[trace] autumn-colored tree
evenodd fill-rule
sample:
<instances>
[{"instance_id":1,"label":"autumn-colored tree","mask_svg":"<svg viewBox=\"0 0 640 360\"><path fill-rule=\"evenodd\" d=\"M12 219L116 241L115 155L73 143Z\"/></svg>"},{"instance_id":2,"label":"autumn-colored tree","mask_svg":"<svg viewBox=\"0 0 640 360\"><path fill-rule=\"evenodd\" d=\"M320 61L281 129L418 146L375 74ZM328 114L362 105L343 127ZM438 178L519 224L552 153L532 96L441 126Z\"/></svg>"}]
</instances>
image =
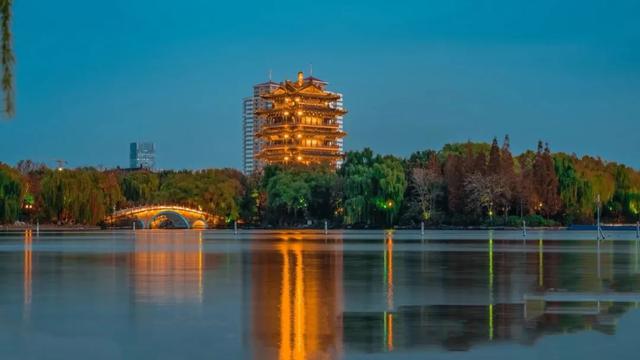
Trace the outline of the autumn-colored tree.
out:
<instances>
[{"instance_id":1,"label":"autumn-colored tree","mask_svg":"<svg viewBox=\"0 0 640 360\"><path fill-rule=\"evenodd\" d=\"M484 175L479 173L475 173L466 178L464 186L467 197L467 209L473 214L482 216L485 211L491 218L495 212L495 207L499 204L504 204L508 195L508 190L498 175Z\"/></svg>"},{"instance_id":2,"label":"autumn-colored tree","mask_svg":"<svg viewBox=\"0 0 640 360\"><path fill-rule=\"evenodd\" d=\"M436 155L431 155L426 166L418 166L411 169L410 181L413 193L415 199L414 203L419 207L422 220L429 220L432 214L435 210L435 204L436 200L442 193L442 182L443 178L440 166L437 159Z\"/></svg>"},{"instance_id":3,"label":"autumn-colored tree","mask_svg":"<svg viewBox=\"0 0 640 360\"><path fill-rule=\"evenodd\" d=\"M494 136L489 154L489 158L487 166L487 174L492 175L501 175L500 170L501 172L501 151L499 147L497 139Z\"/></svg>"},{"instance_id":4,"label":"autumn-colored tree","mask_svg":"<svg viewBox=\"0 0 640 360\"><path fill-rule=\"evenodd\" d=\"M546 144L543 148L543 142L539 140L536 156L533 167L533 179L534 191L537 197L538 202L534 205L536 210L541 214L547 217L554 216L559 211L561 203L559 195L558 179L555 170L549 147Z\"/></svg>"},{"instance_id":5,"label":"autumn-colored tree","mask_svg":"<svg viewBox=\"0 0 640 360\"><path fill-rule=\"evenodd\" d=\"M509 215L509 211L519 206L519 200L521 196L520 189L519 179L516 174L515 164L510 149L510 140L509 135L505 135L502 147L500 151L500 159L499 174L507 190L509 195L505 202L503 212L506 220Z\"/></svg>"},{"instance_id":6,"label":"autumn-colored tree","mask_svg":"<svg viewBox=\"0 0 640 360\"><path fill-rule=\"evenodd\" d=\"M462 213L464 210L464 180L465 176L464 165L464 161L461 155L450 154L447 159L444 168L444 179L446 191L448 209L450 213Z\"/></svg>"}]
</instances>

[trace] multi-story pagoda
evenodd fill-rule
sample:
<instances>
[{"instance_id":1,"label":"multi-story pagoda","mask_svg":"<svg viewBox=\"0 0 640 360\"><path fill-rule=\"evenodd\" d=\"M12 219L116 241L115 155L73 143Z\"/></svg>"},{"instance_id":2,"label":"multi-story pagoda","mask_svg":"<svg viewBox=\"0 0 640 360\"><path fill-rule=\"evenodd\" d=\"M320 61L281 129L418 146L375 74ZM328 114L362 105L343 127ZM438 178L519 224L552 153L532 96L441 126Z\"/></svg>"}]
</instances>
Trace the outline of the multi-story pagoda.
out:
<instances>
[{"instance_id":1,"label":"multi-story pagoda","mask_svg":"<svg viewBox=\"0 0 640 360\"><path fill-rule=\"evenodd\" d=\"M325 90L326 82L312 77L304 78L303 72L299 72L296 82L286 81L269 93L261 96L272 105L267 109L257 110L256 114L260 120L256 137L260 144L260 150L256 157L265 164L289 164L296 163L309 165L319 163L334 166L340 163L343 157L342 148L342 139L346 134L342 129L342 116L347 113L342 107L342 95Z\"/></svg>"}]
</instances>

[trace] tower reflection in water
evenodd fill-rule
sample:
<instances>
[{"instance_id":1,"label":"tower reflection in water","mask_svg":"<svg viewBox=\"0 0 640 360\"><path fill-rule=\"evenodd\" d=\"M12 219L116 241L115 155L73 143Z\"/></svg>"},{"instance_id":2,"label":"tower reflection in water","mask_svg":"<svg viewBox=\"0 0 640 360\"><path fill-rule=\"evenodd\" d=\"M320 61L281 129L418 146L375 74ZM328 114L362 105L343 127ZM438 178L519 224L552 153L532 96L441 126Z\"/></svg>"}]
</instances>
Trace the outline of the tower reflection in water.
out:
<instances>
[{"instance_id":1,"label":"tower reflection in water","mask_svg":"<svg viewBox=\"0 0 640 360\"><path fill-rule=\"evenodd\" d=\"M293 236L283 235L265 249L260 247L259 241L254 242L256 248L251 251L251 280L249 300L250 321L250 332L249 337L254 358L269 359L334 359L342 354L342 255L340 242L327 244L322 240L307 234L298 234Z\"/></svg>"},{"instance_id":2,"label":"tower reflection in water","mask_svg":"<svg viewBox=\"0 0 640 360\"><path fill-rule=\"evenodd\" d=\"M193 302L203 302L203 270L205 265L202 232L198 231L182 232L160 230L136 232L134 246L130 261L132 282L136 301L166 303Z\"/></svg>"}]
</instances>

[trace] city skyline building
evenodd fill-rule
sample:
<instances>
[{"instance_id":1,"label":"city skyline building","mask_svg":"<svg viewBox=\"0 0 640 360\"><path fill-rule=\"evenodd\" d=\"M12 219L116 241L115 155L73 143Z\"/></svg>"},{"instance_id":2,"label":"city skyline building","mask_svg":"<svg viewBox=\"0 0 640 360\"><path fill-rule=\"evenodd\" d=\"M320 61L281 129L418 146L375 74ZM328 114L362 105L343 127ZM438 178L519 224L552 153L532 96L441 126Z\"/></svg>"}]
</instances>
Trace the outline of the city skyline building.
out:
<instances>
[{"instance_id":1,"label":"city skyline building","mask_svg":"<svg viewBox=\"0 0 640 360\"><path fill-rule=\"evenodd\" d=\"M155 146L153 142L131 142L130 145L129 164L130 168L135 169L143 169L154 170L156 158L155 157Z\"/></svg>"},{"instance_id":2,"label":"city skyline building","mask_svg":"<svg viewBox=\"0 0 640 360\"><path fill-rule=\"evenodd\" d=\"M342 94L326 90L327 82L310 76L305 78L303 73L299 72L296 81L285 80L269 93L260 96L271 105L253 111L259 125L254 129L257 147L254 151L254 157L257 161L258 168L264 164L285 164L296 163L308 165L313 164L328 164L335 167L343 161L343 139L346 134L343 130L343 117L347 112L344 108Z\"/></svg>"},{"instance_id":3,"label":"city skyline building","mask_svg":"<svg viewBox=\"0 0 640 360\"><path fill-rule=\"evenodd\" d=\"M266 82L254 85L252 96L243 99L242 139L242 152L243 160L242 169L245 175L249 175L259 168L258 161L255 156L260 150L260 143L256 141L256 134L259 126L258 119L255 113L257 110L266 109L270 106L269 102L262 98L262 95L267 94L279 87L279 84L270 80Z\"/></svg>"}]
</instances>

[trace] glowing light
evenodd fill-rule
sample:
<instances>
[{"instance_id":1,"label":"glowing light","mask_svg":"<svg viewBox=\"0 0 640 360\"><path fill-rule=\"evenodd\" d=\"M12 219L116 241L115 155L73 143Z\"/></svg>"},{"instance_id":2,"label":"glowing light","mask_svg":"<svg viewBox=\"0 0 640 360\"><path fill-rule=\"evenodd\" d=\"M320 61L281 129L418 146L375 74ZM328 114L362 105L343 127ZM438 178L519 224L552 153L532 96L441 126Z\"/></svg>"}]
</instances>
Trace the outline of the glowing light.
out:
<instances>
[{"instance_id":1,"label":"glowing light","mask_svg":"<svg viewBox=\"0 0 640 360\"><path fill-rule=\"evenodd\" d=\"M297 156L297 160L300 161L302 160L302 156Z\"/></svg>"},{"instance_id":2,"label":"glowing light","mask_svg":"<svg viewBox=\"0 0 640 360\"><path fill-rule=\"evenodd\" d=\"M289 161L290 157L289 159L289 156L285 156L284 160L287 161Z\"/></svg>"},{"instance_id":3,"label":"glowing light","mask_svg":"<svg viewBox=\"0 0 640 360\"><path fill-rule=\"evenodd\" d=\"M285 116L289 116L289 112L287 111L285 111L284 114Z\"/></svg>"},{"instance_id":4,"label":"glowing light","mask_svg":"<svg viewBox=\"0 0 640 360\"><path fill-rule=\"evenodd\" d=\"M302 111L298 111L297 114L299 116L300 116L304 113Z\"/></svg>"},{"instance_id":5,"label":"glowing light","mask_svg":"<svg viewBox=\"0 0 640 360\"><path fill-rule=\"evenodd\" d=\"M284 134L284 138L287 139L289 138L289 135L288 134Z\"/></svg>"},{"instance_id":6,"label":"glowing light","mask_svg":"<svg viewBox=\"0 0 640 360\"><path fill-rule=\"evenodd\" d=\"M299 139L303 136L301 134L297 134L297 138Z\"/></svg>"}]
</instances>

